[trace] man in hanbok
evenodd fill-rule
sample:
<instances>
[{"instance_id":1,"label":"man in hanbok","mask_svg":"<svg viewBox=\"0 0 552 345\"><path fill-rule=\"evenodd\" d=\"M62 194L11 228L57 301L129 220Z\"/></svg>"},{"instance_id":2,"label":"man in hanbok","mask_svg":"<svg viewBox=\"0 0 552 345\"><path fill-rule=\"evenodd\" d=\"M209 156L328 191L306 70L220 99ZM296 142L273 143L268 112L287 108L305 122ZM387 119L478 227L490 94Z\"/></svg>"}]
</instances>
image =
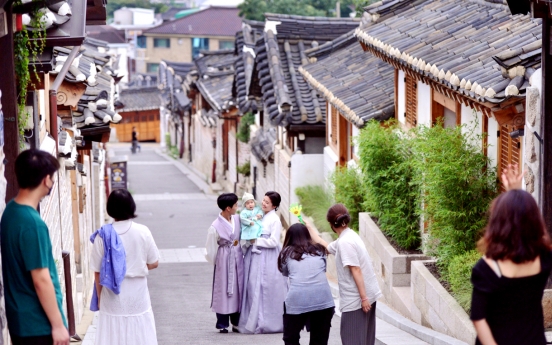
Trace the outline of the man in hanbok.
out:
<instances>
[{"instance_id":1,"label":"man in hanbok","mask_svg":"<svg viewBox=\"0 0 552 345\"><path fill-rule=\"evenodd\" d=\"M217 218L212 224L208 230L206 248L206 259L214 265L213 287L211 309L216 313L217 319L216 327L222 333L227 333L231 322L233 331L238 333L238 326L241 308L243 292L243 279L244 275L243 264L243 255L240 243L241 226L240 219L236 214L238 207L238 197L233 193L224 193L218 197L217 204L221 211Z\"/></svg>"}]
</instances>

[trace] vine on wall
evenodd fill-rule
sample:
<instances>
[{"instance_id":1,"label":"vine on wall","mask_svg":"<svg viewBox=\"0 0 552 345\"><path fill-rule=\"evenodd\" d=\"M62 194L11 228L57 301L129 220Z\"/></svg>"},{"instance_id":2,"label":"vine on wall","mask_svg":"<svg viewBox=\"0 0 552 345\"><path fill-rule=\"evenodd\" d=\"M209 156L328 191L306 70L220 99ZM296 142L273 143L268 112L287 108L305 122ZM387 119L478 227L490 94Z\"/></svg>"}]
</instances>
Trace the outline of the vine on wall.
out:
<instances>
[{"instance_id":1,"label":"vine on wall","mask_svg":"<svg viewBox=\"0 0 552 345\"><path fill-rule=\"evenodd\" d=\"M29 87L35 87L31 80L32 73L34 72L35 80L39 80L38 72L34 64L32 72L29 67L30 61L38 61L38 57L43 53L46 41L46 33L44 13L41 9L35 9L30 15L31 21L28 27L23 26L22 30L15 33L14 39L15 70L17 81L18 109L18 125L20 142L23 146L25 125L30 114L25 110L27 93ZM15 5L22 4L19 0Z\"/></svg>"}]
</instances>

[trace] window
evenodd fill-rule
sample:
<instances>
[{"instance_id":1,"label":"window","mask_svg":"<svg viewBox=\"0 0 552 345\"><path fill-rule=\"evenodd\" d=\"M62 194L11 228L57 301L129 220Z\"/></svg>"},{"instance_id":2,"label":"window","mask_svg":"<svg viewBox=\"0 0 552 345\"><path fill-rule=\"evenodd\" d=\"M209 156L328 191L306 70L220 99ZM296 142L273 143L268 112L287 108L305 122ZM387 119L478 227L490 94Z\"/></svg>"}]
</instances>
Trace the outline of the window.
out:
<instances>
[{"instance_id":1,"label":"window","mask_svg":"<svg viewBox=\"0 0 552 345\"><path fill-rule=\"evenodd\" d=\"M501 176L503 169L507 169L509 164L513 165L518 164L518 173L521 172L522 165L521 158L521 143L520 138L512 138L509 133L516 129L515 126L503 125L500 127L500 131L497 131L499 150L499 157L498 176ZM501 183L501 190L505 191L504 187Z\"/></svg>"},{"instance_id":2,"label":"window","mask_svg":"<svg viewBox=\"0 0 552 345\"><path fill-rule=\"evenodd\" d=\"M192 56L194 59L199 55L201 50L208 50L209 48L209 39L207 38L192 38Z\"/></svg>"},{"instance_id":3,"label":"window","mask_svg":"<svg viewBox=\"0 0 552 345\"><path fill-rule=\"evenodd\" d=\"M221 40L220 42L219 40L219 48L220 50L225 49L234 49L234 41L225 41Z\"/></svg>"},{"instance_id":4,"label":"window","mask_svg":"<svg viewBox=\"0 0 552 345\"><path fill-rule=\"evenodd\" d=\"M156 73L158 72L159 64L160 63L147 63L147 72L150 73Z\"/></svg>"},{"instance_id":5,"label":"window","mask_svg":"<svg viewBox=\"0 0 552 345\"><path fill-rule=\"evenodd\" d=\"M405 82L406 101L405 122L409 128L416 127L417 123L417 83L416 79L408 75L407 74L404 80Z\"/></svg>"},{"instance_id":6,"label":"window","mask_svg":"<svg viewBox=\"0 0 552 345\"><path fill-rule=\"evenodd\" d=\"M146 48L147 46L147 40L146 36L138 36L137 39L137 47L140 48Z\"/></svg>"},{"instance_id":7,"label":"window","mask_svg":"<svg viewBox=\"0 0 552 345\"><path fill-rule=\"evenodd\" d=\"M157 48L170 48L170 39L168 38L154 38L154 47Z\"/></svg>"}]
</instances>

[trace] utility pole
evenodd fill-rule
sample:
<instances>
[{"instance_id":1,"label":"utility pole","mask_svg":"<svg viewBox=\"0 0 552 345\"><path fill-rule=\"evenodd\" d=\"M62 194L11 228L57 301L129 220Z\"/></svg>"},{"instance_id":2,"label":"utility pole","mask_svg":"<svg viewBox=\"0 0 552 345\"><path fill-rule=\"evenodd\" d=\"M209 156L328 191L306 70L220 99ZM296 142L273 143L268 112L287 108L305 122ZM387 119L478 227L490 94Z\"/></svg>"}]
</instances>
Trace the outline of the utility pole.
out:
<instances>
[{"instance_id":1,"label":"utility pole","mask_svg":"<svg viewBox=\"0 0 552 345\"><path fill-rule=\"evenodd\" d=\"M336 17L339 18L341 17L340 5L340 1L337 1L336 4Z\"/></svg>"}]
</instances>

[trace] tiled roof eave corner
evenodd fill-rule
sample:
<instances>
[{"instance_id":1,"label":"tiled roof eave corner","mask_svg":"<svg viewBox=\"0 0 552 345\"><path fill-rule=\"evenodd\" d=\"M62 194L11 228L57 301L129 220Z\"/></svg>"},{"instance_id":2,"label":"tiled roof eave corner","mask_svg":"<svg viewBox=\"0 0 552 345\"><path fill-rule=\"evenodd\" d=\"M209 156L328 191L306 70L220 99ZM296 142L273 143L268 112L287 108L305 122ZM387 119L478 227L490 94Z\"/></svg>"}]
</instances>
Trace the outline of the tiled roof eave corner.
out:
<instances>
[{"instance_id":1,"label":"tiled roof eave corner","mask_svg":"<svg viewBox=\"0 0 552 345\"><path fill-rule=\"evenodd\" d=\"M355 35L363 47L367 49L376 56L386 62L391 64L396 68L400 69L408 73L414 73L422 77L433 81L452 91L462 97L481 104L488 103L499 104L507 100L507 97L499 98L494 98L499 93L493 94L488 92L492 85L486 85L488 88L479 85L475 79L471 84L463 84L459 77L449 71L445 71L434 64L427 63L421 59L411 56L369 35L361 29L356 29ZM504 82L512 83L513 80L504 79ZM524 96L514 92L513 96ZM472 85L469 89L466 87ZM518 85L515 89L519 89Z\"/></svg>"},{"instance_id":2,"label":"tiled roof eave corner","mask_svg":"<svg viewBox=\"0 0 552 345\"><path fill-rule=\"evenodd\" d=\"M302 74L305 79L312 87L320 92L327 101L335 107L352 123L359 128L361 128L365 125L365 121L361 118L351 109L347 105L342 102L339 102L339 99L333 95L334 94L321 83L316 80L310 73L301 66L298 70Z\"/></svg>"}]
</instances>

